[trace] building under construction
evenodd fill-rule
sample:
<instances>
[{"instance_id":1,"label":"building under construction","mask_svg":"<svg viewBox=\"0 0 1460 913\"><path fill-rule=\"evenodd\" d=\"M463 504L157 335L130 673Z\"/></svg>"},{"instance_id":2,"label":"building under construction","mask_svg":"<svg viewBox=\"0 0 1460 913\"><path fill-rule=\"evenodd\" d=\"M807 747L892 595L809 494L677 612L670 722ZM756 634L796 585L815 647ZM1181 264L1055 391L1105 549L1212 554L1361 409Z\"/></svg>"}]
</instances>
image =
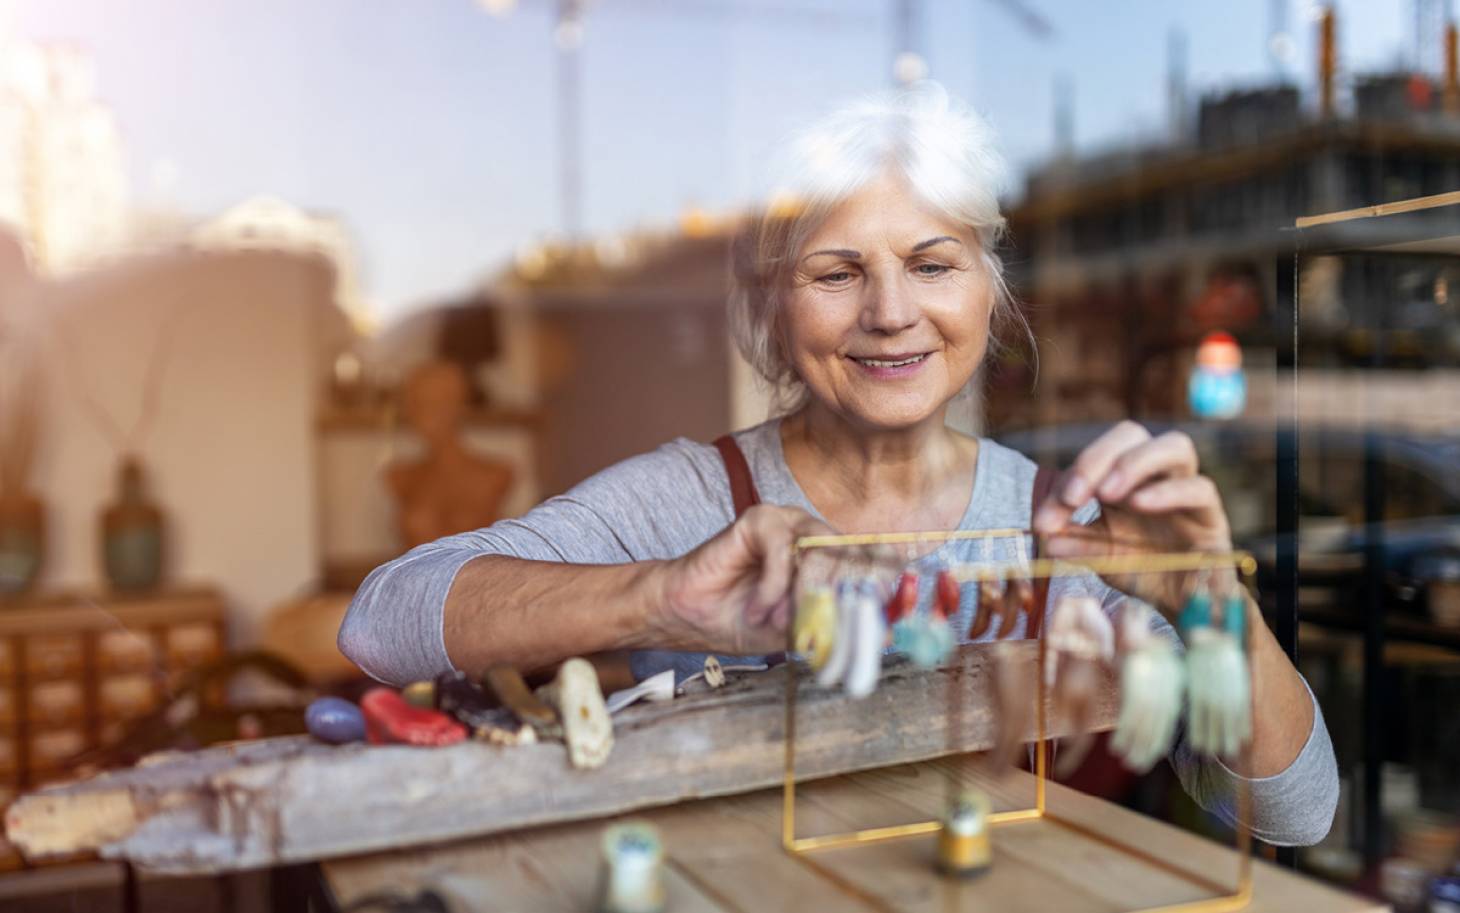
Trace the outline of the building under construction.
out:
<instances>
[{"instance_id":1,"label":"building under construction","mask_svg":"<svg viewBox=\"0 0 1460 913\"><path fill-rule=\"evenodd\" d=\"M1336 100L1332 12L1320 26L1319 90L1309 99L1288 83L1203 97L1193 118L1173 117L1173 137L1162 144L1080 159L1064 156L1030 173L1023 198L1009 212L1014 249L1007 259L1043 355L1031 411L1032 360L1015 353L989 375L988 419L993 429L1123 417L1172 418L1185 414L1186 379L1197 343L1209 331L1222 329L1237 335L1257 376L1272 365L1272 340L1282 329L1273 298L1277 258L1295 253L1291 230L1299 217L1442 193L1460 186L1460 111L1453 26L1445 34L1446 76L1401 72L1357 77L1342 104ZM1383 309L1386 363L1392 367L1442 366L1460 362L1450 271L1441 260L1385 257L1382 262L1316 260L1303 274L1302 361L1304 368L1363 364L1372 350L1378 311ZM1460 234L1460 227L1435 224L1435 236ZM1263 384L1257 383L1252 408L1262 408ZM1437 210L1435 218L1455 220L1450 207Z\"/></svg>"}]
</instances>

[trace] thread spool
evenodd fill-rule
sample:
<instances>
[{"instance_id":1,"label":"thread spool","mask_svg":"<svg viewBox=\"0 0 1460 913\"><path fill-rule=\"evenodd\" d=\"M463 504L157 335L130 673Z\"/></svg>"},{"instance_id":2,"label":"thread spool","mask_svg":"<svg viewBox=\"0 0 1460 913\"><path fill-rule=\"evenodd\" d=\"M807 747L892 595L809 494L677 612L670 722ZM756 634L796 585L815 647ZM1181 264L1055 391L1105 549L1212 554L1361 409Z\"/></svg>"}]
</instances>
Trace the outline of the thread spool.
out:
<instances>
[{"instance_id":1,"label":"thread spool","mask_svg":"<svg viewBox=\"0 0 1460 913\"><path fill-rule=\"evenodd\" d=\"M600 878L598 913L663 913L666 904L663 876L663 846L656 827L644 821L634 820L612 825L605 830L601 843Z\"/></svg>"},{"instance_id":2,"label":"thread spool","mask_svg":"<svg viewBox=\"0 0 1460 913\"><path fill-rule=\"evenodd\" d=\"M949 877L970 878L983 874L991 863L991 851L989 819L992 805L986 795L979 790L969 789L958 794L949 805L940 830L938 845L938 869Z\"/></svg>"}]
</instances>

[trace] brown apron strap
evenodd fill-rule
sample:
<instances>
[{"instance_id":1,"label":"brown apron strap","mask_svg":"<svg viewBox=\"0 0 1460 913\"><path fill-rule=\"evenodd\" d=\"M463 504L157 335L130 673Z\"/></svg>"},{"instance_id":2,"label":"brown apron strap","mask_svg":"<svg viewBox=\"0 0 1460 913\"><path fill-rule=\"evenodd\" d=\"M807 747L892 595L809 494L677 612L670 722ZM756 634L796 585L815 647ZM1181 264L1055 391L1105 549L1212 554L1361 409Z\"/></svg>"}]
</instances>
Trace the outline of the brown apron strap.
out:
<instances>
[{"instance_id":1,"label":"brown apron strap","mask_svg":"<svg viewBox=\"0 0 1460 913\"><path fill-rule=\"evenodd\" d=\"M713 443L721 455L729 481L735 517L741 517L750 507L760 504L760 499L745 457L732 435L726 434L716 439Z\"/></svg>"},{"instance_id":2,"label":"brown apron strap","mask_svg":"<svg viewBox=\"0 0 1460 913\"><path fill-rule=\"evenodd\" d=\"M1047 612L1049 577L1042 577L1034 581L1036 611L1031 615L1026 633L1028 638L1038 638L1043 620ZM1032 490L1031 505L1031 526L1034 513L1051 492L1059 474L1050 467L1041 466L1037 468ZM1033 558L1039 558L1039 541L1037 537L1032 537Z\"/></svg>"},{"instance_id":3,"label":"brown apron strap","mask_svg":"<svg viewBox=\"0 0 1460 913\"><path fill-rule=\"evenodd\" d=\"M732 435L726 434L716 439L713 443L720 453L730 484L734 513L737 520L747 510L761 502L749 468L747 460ZM765 655L764 660L768 666L776 666L785 662L787 655L783 651Z\"/></svg>"},{"instance_id":4,"label":"brown apron strap","mask_svg":"<svg viewBox=\"0 0 1460 913\"><path fill-rule=\"evenodd\" d=\"M1037 468L1032 491L1031 512L1031 522L1034 513L1050 493L1057 478L1057 472L1049 467L1042 466Z\"/></svg>"}]
</instances>

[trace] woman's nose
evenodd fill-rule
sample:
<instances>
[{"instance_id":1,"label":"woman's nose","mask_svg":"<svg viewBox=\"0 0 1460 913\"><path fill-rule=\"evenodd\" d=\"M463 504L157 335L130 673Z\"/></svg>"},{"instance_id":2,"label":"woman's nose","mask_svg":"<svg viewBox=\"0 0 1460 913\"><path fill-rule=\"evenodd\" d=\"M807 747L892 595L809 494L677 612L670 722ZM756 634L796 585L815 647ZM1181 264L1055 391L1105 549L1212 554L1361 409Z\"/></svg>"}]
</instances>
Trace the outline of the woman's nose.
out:
<instances>
[{"instance_id":1,"label":"woman's nose","mask_svg":"<svg viewBox=\"0 0 1460 913\"><path fill-rule=\"evenodd\" d=\"M893 335L916 324L919 318L919 309L913 294L900 277L878 278L868 283L860 321L863 331Z\"/></svg>"}]
</instances>

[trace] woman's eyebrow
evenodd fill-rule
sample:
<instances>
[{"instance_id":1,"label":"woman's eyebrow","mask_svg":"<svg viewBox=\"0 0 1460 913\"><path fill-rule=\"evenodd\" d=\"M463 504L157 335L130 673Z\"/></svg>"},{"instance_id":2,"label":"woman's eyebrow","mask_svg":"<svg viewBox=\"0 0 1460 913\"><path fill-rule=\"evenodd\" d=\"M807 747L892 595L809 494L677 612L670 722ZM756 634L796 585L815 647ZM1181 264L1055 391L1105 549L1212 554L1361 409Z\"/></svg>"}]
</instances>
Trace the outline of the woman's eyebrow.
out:
<instances>
[{"instance_id":1,"label":"woman's eyebrow","mask_svg":"<svg viewBox=\"0 0 1460 913\"><path fill-rule=\"evenodd\" d=\"M855 260L860 260L862 256L860 252L849 249L830 249L813 252L803 257L803 261L812 257L824 255L829 255L844 259Z\"/></svg>"},{"instance_id":2,"label":"woman's eyebrow","mask_svg":"<svg viewBox=\"0 0 1460 913\"><path fill-rule=\"evenodd\" d=\"M803 261L816 256L828 255L850 260L860 260L862 256L860 252L850 249L827 249L813 252L803 257ZM956 244L962 243L952 236L939 236L920 242L912 248L912 252L916 253L943 242L952 242Z\"/></svg>"},{"instance_id":3,"label":"woman's eyebrow","mask_svg":"<svg viewBox=\"0 0 1460 913\"><path fill-rule=\"evenodd\" d=\"M961 244L957 239L950 236L940 236L920 242L912 248L912 252L916 253L940 243L950 241L954 243Z\"/></svg>"}]
</instances>

